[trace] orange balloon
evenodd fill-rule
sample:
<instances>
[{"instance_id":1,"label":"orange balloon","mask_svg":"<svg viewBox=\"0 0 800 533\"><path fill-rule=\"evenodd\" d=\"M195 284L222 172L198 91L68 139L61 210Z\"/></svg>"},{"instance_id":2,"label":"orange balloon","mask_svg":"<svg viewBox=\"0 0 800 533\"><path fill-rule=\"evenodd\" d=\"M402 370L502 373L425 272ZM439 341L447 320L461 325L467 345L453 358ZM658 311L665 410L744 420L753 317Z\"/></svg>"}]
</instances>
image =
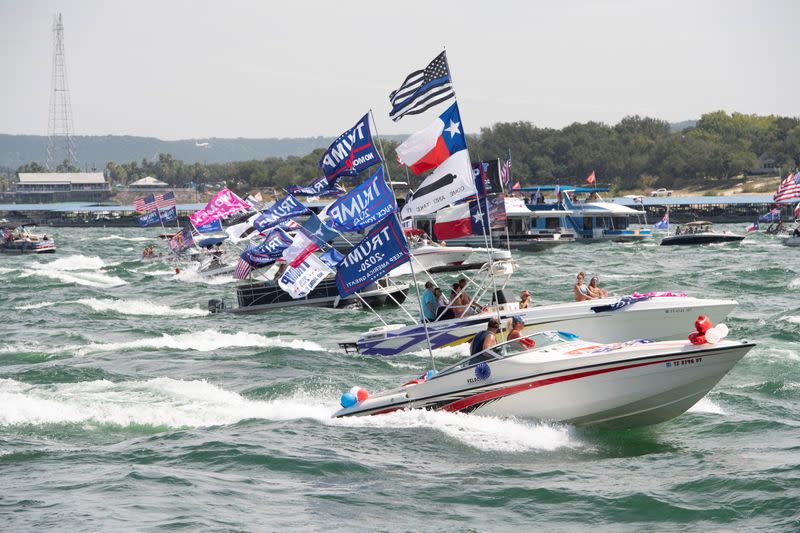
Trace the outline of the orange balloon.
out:
<instances>
[{"instance_id":1,"label":"orange balloon","mask_svg":"<svg viewBox=\"0 0 800 533\"><path fill-rule=\"evenodd\" d=\"M367 390L363 388L359 388L356 395L359 402L362 402L369 398L369 394Z\"/></svg>"}]
</instances>

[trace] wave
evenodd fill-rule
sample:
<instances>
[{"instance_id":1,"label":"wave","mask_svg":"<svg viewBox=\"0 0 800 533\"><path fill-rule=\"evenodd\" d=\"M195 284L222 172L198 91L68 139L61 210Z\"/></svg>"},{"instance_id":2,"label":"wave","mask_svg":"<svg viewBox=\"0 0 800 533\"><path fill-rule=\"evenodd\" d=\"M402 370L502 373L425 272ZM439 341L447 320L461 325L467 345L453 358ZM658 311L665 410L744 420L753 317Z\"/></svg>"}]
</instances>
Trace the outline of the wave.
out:
<instances>
[{"instance_id":1,"label":"wave","mask_svg":"<svg viewBox=\"0 0 800 533\"><path fill-rule=\"evenodd\" d=\"M18 270L14 268L13 268L0 267L0 274L4 274L14 272Z\"/></svg>"},{"instance_id":2,"label":"wave","mask_svg":"<svg viewBox=\"0 0 800 533\"><path fill-rule=\"evenodd\" d=\"M118 277L99 272L101 269L107 266L100 257L89 257L81 255L72 255L51 262L31 263L29 271L24 273L21 277L36 276L42 276L68 283L100 288L109 288L126 284L127 282Z\"/></svg>"},{"instance_id":3,"label":"wave","mask_svg":"<svg viewBox=\"0 0 800 533\"><path fill-rule=\"evenodd\" d=\"M790 281L788 285L788 288L793 289L800 288L800 277L799 277Z\"/></svg>"},{"instance_id":4,"label":"wave","mask_svg":"<svg viewBox=\"0 0 800 533\"><path fill-rule=\"evenodd\" d=\"M236 281L231 274L223 276L207 277L198 273L196 266L195 266L181 268L179 273L174 275L174 279L188 283L202 283L208 285L218 285L231 283Z\"/></svg>"},{"instance_id":5,"label":"wave","mask_svg":"<svg viewBox=\"0 0 800 533\"><path fill-rule=\"evenodd\" d=\"M211 329L202 331L185 333L176 335L163 334L162 336L114 343L93 343L87 346L78 347L76 351L80 355L104 351L121 351L140 348L202 351L202 352L235 347L276 347L310 351L326 351L323 347L314 342L298 339L286 340L276 337L266 337L261 335L245 332L239 332L232 334L219 332Z\"/></svg>"},{"instance_id":6,"label":"wave","mask_svg":"<svg viewBox=\"0 0 800 533\"><path fill-rule=\"evenodd\" d=\"M706 396L698 401L695 405L688 409L688 412L698 412L716 414L723 415L727 414L725 410L720 406Z\"/></svg>"},{"instance_id":7,"label":"wave","mask_svg":"<svg viewBox=\"0 0 800 533\"><path fill-rule=\"evenodd\" d=\"M143 242L152 241L153 239L149 237L125 237L117 235L110 235L95 239L98 241L104 241L117 240L135 242Z\"/></svg>"},{"instance_id":8,"label":"wave","mask_svg":"<svg viewBox=\"0 0 800 533\"><path fill-rule=\"evenodd\" d=\"M252 400L205 381L185 381L162 377L144 381L112 382L107 380L51 385L31 385L11 379L0 379L0 401L4 407L0 414L0 426L64 423L131 425L178 428L226 425L249 419L280 421L308 419L333 427L384 429L428 429L441 432L465 445L488 451L510 451L551 450L579 445L567 427L463 414L418 410L397 412L379 416L336 419L329 418L336 407L334 400L301 392L292 397L269 400Z\"/></svg>"},{"instance_id":9,"label":"wave","mask_svg":"<svg viewBox=\"0 0 800 533\"><path fill-rule=\"evenodd\" d=\"M781 317L780 320L790 322L796 324L800 324L800 316L792 315Z\"/></svg>"},{"instance_id":10,"label":"wave","mask_svg":"<svg viewBox=\"0 0 800 533\"><path fill-rule=\"evenodd\" d=\"M51 306L59 304L57 302L52 302L47 301L39 303L33 304L28 304L14 307L14 309L19 310L25 310L38 309Z\"/></svg>"},{"instance_id":11,"label":"wave","mask_svg":"<svg viewBox=\"0 0 800 533\"><path fill-rule=\"evenodd\" d=\"M145 316L193 317L209 315L209 311L196 308L172 308L168 306L157 304L144 300L105 299L85 298L77 300L78 304L84 305L89 307L96 311L111 311L126 315Z\"/></svg>"}]
</instances>

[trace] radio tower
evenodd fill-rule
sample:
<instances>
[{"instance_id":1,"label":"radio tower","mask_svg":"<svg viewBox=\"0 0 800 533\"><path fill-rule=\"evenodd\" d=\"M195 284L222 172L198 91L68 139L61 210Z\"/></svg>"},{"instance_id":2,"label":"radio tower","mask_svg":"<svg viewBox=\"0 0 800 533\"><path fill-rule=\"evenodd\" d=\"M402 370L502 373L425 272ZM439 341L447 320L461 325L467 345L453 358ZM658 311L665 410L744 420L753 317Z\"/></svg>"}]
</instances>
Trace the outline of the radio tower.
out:
<instances>
[{"instance_id":1,"label":"radio tower","mask_svg":"<svg viewBox=\"0 0 800 533\"><path fill-rule=\"evenodd\" d=\"M47 157L46 166L49 170L53 170L65 160L72 164L76 165L77 161L73 136L72 112L68 86L65 60L63 28L60 12L54 19L53 31L54 35L53 48L53 57L49 113Z\"/></svg>"}]
</instances>

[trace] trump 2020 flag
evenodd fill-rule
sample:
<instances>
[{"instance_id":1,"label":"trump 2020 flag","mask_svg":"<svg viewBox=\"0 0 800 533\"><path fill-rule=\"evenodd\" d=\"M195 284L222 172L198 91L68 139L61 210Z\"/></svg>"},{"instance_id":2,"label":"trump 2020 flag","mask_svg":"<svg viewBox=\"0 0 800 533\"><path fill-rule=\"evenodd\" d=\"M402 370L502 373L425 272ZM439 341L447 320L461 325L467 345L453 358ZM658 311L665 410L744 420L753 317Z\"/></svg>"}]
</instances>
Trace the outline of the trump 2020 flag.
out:
<instances>
[{"instance_id":1,"label":"trump 2020 flag","mask_svg":"<svg viewBox=\"0 0 800 533\"><path fill-rule=\"evenodd\" d=\"M249 211L253 208L226 187L215 194L207 204L206 207L194 213L189 217L192 224L196 227L201 226L218 219L225 218L234 213L244 211Z\"/></svg>"},{"instance_id":2,"label":"trump 2020 flag","mask_svg":"<svg viewBox=\"0 0 800 533\"><path fill-rule=\"evenodd\" d=\"M222 224L220 220L215 220L207 224L194 228L200 233L209 233L213 232L222 231Z\"/></svg>"},{"instance_id":3,"label":"trump 2020 flag","mask_svg":"<svg viewBox=\"0 0 800 533\"><path fill-rule=\"evenodd\" d=\"M323 280L333 271L316 256L311 255L298 265L290 268L279 278L278 285L295 299L302 298L306 296Z\"/></svg>"},{"instance_id":4,"label":"trump 2020 flag","mask_svg":"<svg viewBox=\"0 0 800 533\"><path fill-rule=\"evenodd\" d=\"M396 211L396 204L393 194L383 179L383 168L379 169L365 182L331 204L326 211L328 217L327 224L336 229L342 231L356 231L372 225Z\"/></svg>"},{"instance_id":5,"label":"trump 2020 flag","mask_svg":"<svg viewBox=\"0 0 800 533\"><path fill-rule=\"evenodd\" d=\"M284 221L310 212L308 208L290 194L287 194L287 196L278 201L260 216L254 220L252 224L257 230L262 231L275 227Z\"/></svg>"},{"instance_id":6,"label":"trump 2020 flag","mask_svg":"<svg viewBox=\"0 0 800 533\"><path fill-rule=\"evenodd\" d=\"M334 248L330 248L330 249L320 256L321 261L331 268L335 269L344 257L343 255Z\"/></svg>"},{"instance_id":7,"label":"trump 2020 flag","mask_svg":"<svg viewBox=\"0 0 800 533\"><path fill-rule=\"evenodd\" d=\"M388 217L372 228L363 240L347 253L338 265L336 277L337 288L341 297L346 297L366 287L371 283L382 277L395 268L409 261L409 253L404 235L395 217Z\"/></svg>"},{"instance_id":8,"label":"trump 2020 flag","mask_svg":"<svg viewBox=\"0 0 800 533\"><path fill-rule=\"evenodd\" d=\"M286 191L296 196L340 196L346 192L338 183L339 177L330 180L324 176L323 175L311 182L308 186L289 186Z\"/></svg>"},{"instance_id":9,"label":"trump 2020 flag","mask_svg":"<svg viewBox=\"0 0 800 533\"><path fill-rule=\"evenodd\" d=\"M282 256L283 251L293 243L291 237L278 227L269 232L262 242L245 250L240 257L254 267L259 268L273 263Z\"/></svg>"},{"instance_id":10,"label":"trump 2020 flag","mask_svg":"<svg viewBox=\"0 0 800 533\"><path fill-rule=\"evenodd\" d=\"M176 205L166 207L157 209L159 217L162 223L171 222L177 220L177 214Z\"/></svg>"},{"instance_id":11,"label":"trump 2020 flag","mask_svg":"<svg viewBox=\"0 0 800 533\"><path fill-rule=\"evenodd\" d=\"M462 150L452 155L431 173L412 194L402 210L402 217L406 218L433 213L444 207L476 194L475 184L472 169L467 150Z\"/></svg>"},{"instance_id":12,"label":"trump 2020 flag","mask_svg":"<svg viewBox=\"0 0 800 533\"><path fill-rule=\"evenodd\" d=\"M158 211L154 210L147 213L138 217L138 222L141 227L146 227L159 222L160 220Z\"/></svg>"},{"instance_id":13,"label":"trump 2020 flag","mask_svg":"<svg viewBox=\"0 0 800 533\"><path fill-rule=\"evenodd\" d=\"M417 175L428 170L435 168L456 152L467 148L457 103L453 103L448 109L426 128L412 135L396 148L396 152L401 162Z\"/></svg>"},{"instance_id":14,"label":"trump 2020 flag","mask_svg":"<svg viewBox=\"0 0 800 533\"><path fill-rule=\"evenodd\" d=\"M319 166L330 183L340 176L354 176L369 167L382 162L372 140L369 118L369 114L365 114L354 126L338 137L323 155L320 161Z\"/></svg>"}]
</instances>

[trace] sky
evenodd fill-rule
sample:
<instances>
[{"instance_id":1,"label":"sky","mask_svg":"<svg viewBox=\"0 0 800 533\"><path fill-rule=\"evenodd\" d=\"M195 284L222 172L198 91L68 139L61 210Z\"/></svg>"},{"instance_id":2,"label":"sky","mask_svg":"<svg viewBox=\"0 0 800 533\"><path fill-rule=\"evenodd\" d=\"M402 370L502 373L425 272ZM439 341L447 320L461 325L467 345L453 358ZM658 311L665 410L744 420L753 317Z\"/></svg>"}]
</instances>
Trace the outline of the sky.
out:
<instances>
[{"instance_id":1,"label":"sky","mask_svg":"<svg viewBox=\"0 0 800 533\"><path fill-rule=\"evenodd\" d=\"M677 122L717 110L800 116L798 41L800 2L789 0L697 0L433 1L402 0L391 2L343 0L326 1L0 0L0 73L0 133L46 135L52 64L52 16L63 14L67 71L76 135L133 135L180 139L336 136L372 108L379 134L402 134L423 128L438 115L435 110L394 123L388 117L388 95L412 70L421 69L445 47L465 129L472 133L498 122L529 121L538 126L560 128L575 122L599 121L611 124L635 114Z\"/></svg>"}]
</instances>

